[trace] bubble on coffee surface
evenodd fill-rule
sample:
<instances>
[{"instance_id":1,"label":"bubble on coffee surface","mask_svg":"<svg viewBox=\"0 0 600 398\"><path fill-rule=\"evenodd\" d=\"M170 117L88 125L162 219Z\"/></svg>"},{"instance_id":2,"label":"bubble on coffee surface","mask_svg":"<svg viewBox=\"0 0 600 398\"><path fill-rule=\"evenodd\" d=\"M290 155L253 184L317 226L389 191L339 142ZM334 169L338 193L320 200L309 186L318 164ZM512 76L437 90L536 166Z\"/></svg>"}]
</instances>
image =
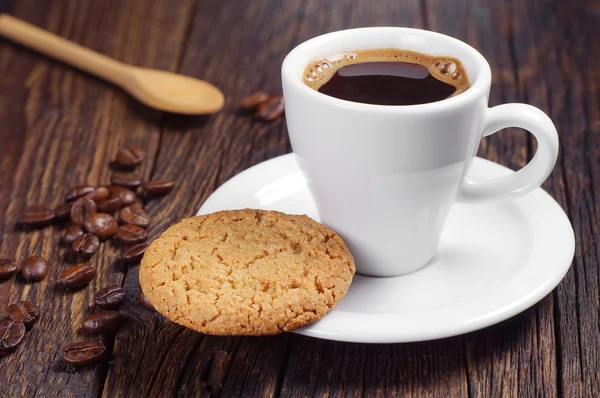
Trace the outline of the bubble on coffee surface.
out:
<instances>
[{"instance_id":1,"label":"bubble on coffee surface","mask_svg":"<svg viewBox=\"0 0 600 398\"><path fill-rule=\"evenodd\" d=\"M338 70L346 66L366 62L403 62L421 65L428 68L430 74L440 81L454 86L456 90L453 97L468 89L470 85L463 64L457 59L446 55L439 56L426 54L414 51L390 48L359 50L338 53L314 60L306 66L303 76L304 84L313 89L317 90L334 76Z\"/></svg>"},{"instance_id":2,"label":"bubble on coffee surface","mask_svg":"<svg viewBox=\"0 0 600 398\"><path fill-rule=\"evenodd\" d=\"M450 74L456 71L456 65L454 62L450 61L446 62L440 67L440 72L446 75Z\"/></svg>"}]
</instances>

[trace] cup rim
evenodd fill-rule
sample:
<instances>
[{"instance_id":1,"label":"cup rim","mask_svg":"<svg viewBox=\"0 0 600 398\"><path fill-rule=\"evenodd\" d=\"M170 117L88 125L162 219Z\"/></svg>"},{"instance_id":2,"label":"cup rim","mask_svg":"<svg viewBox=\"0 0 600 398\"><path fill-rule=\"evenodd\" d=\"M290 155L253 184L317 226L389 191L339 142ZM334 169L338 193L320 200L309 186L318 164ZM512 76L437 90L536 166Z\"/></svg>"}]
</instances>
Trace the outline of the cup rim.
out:
<instances>
[{"instance_id":1,"label":"cup rim","mask_svg":"<svg viewBox=\"0 0 600 398\"><path fill-rule=\"evenodd\" d=\"M384 26L380 27L366 27L341 30L321 35L308 40L300 44L290 51L283 61L281 72L284 86L290 84L315 101L322 101L354 111L367 111L384 113L419 112L429 112L437 110L451 110L473 102L482 97L486 96L491 84L491 69L486 59L474 48L468 44L456 38L440 33L422 29L399 27ZM443 100L423 104L409 105L382 105L361 103L340 99L323 94L309 87L303 83L302 79L295 75L294 70L297 63L297 58L302 56L307 51L317 46L321 42L346 36L350 33L358 34L379 31L397 34L407 33L445 40L471 53L475 60L478 72L474 81L470 81L471 85L466 91L456 96L447 98Z\"/></svg>"}]
</instances>

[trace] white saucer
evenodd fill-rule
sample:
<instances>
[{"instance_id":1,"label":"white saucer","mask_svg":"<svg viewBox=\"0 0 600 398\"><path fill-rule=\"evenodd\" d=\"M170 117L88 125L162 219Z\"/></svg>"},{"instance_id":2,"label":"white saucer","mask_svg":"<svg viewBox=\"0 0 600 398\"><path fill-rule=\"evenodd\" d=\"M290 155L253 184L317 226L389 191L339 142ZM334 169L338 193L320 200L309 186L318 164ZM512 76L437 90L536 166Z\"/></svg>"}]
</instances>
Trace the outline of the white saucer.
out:
<instances>
[{"instance_id":1,"label":"white saucer","mask_svg":"<svg viewBox=\"0 0 600 398\"><path fill-rule=\"evenodd\" d=\"M442 236L438 254L429 265L414 273L402 277L384 278L356 276L345 298L323 320L295 332L307 336L340 341L375 343L413 342L454 336L483 328L507 319L523 311L545 297L563 278L570 266L574 253L574 233L567 216L557 203L541 188L515 201L491 205L457 205L452 209ZM313 202L292 153L262 163L243 172L225 183L202 205L198 215L226 209L252 208L269 209L298 214L306 214L319 221ZM510 169L477 157L469 174L476 178L492 178L512 173Z\"/></svg>"}]
</instances>

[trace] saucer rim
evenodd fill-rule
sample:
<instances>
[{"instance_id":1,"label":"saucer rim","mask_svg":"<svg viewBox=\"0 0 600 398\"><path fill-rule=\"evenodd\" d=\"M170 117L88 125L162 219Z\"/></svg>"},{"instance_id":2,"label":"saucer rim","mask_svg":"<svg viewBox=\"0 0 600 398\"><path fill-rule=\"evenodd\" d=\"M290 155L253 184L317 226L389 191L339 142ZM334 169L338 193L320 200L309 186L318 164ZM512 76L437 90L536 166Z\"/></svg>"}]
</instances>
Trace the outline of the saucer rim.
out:
<instances>
[{"instance_id":1,"label":"saucer rim","mask_svg":"<svg viewBox=\"0 0 600 398\"><path fill-rule=\"evenodd\" d=\"M461 335L485 328L511 318L536 304L553 291L569 270L574 257L575 245L574 231L567 215L554 198L541 188L537 188L524 197L539 196L538 200L548 201L548 205L554 209L553 222L564 225L552 229L563 243L562 247L553 246L549 248L557 252L553 257L555 263L562 266L552 268L553 273L545 276L534 284L538 287L525 295L502 306L501 311L497 310L475 319L450 326L434 328L428 332L419 331L411 333L397 324L407 315L395 315L380 313L359 313L342 310L337 310L315 323L293 331L293 333L322 339L347 342L372 343L401 343L436 340ZM224 192L250 176L264 169L284 170L286 176L298 172L294 153L289 153L262 162L247 169L234 176L223 184L206 199L196 214L205 214L209 212L226 209L213 202ZM471 167L479 166L496 168L506 174L515 173L511 169L486 159L475 157ZM366 325L370 325L373 320L390 326L364 330ZM343 323L338 319L332 319L333 314L335 318L361 318L359 323L350 325L347 319ZM346 329L351 326L359 327L350 332ZM331 327L335 321L345 324ZM469 206L487 206L474 204ZM380 318L387 318L384 322ZM534 261L530 259L527 263ZM402 332L398 333L399 328Z\"/></svg>"}]
</instances>

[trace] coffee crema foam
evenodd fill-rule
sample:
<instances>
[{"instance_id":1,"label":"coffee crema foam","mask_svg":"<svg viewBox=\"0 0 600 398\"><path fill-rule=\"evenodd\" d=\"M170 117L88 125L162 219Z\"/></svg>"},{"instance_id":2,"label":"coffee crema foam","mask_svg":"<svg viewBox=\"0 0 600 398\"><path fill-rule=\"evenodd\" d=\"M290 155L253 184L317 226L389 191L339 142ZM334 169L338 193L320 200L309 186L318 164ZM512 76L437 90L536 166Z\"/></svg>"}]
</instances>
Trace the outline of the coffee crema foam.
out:
<instances>
[{"instance_id":1,"label":"coffee crema foam","mask_svg":"<svg viewBox=\"0 0 600 398\"><path fill-rule=\"evenodd\" d=\"M310 62L305 69L303 76L304 84L317 91L334 76L336 72L345 66L368 62L401 62L421 65L427 68L432 76L445 83L454 86L456 90L451 96L455 96L467 90L470 86L466 72L460 60L449 56L433 56L410 50L403 50L391 48L373 49L352 51L330 55Z\"/></svg>"}]
</instances>

